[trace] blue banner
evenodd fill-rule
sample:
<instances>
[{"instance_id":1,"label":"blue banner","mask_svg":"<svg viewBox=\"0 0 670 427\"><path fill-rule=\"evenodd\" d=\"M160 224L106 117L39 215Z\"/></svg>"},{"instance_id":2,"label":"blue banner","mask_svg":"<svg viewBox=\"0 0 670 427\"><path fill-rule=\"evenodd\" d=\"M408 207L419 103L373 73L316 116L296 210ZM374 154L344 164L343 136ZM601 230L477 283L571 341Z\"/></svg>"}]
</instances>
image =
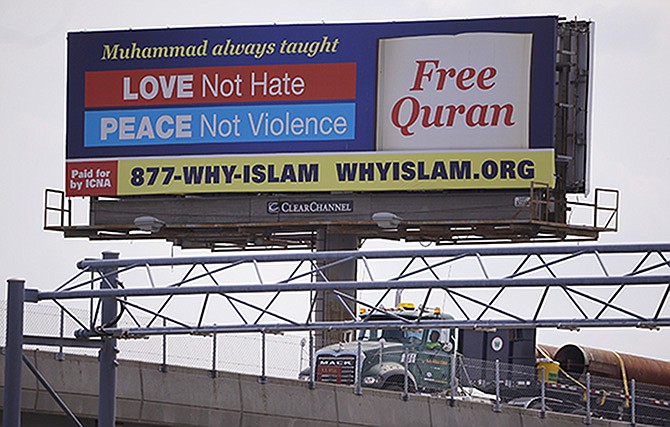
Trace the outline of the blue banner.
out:
<instances>
[{"instance_id":1,"label":"blue banner","mask_svg":"<svg viewBox=\"0 0 670 427\"><path fill-rule=\"evenodd\" d=\"M322 104L259 105L145 109L135 110L113 110L91 111L85 113L85 147L135 146L164 144L239 143L297 141L306 141L353 140L355 136L356 116L356 107L354 103L330 103Z\"/></svg>"}]
</instances>

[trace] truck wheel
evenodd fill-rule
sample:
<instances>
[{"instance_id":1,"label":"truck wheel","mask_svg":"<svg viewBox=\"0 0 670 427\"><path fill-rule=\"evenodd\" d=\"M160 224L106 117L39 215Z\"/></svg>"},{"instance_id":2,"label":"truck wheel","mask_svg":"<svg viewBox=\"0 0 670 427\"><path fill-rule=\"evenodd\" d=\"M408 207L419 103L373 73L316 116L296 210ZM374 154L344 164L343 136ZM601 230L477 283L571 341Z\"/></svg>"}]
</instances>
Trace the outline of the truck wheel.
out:
<instances>
[{"instance_id":1,"label":"truck wheel","mask_svg":"<svg viewBox=\"0 0 670 427\"><path fill-rule=\"evenodd\" d=\"M529 409L532 409L541 410L541 402L537 401L535 401L528 406ZM548 411L553 411L553 409L549 406L545 404L545 410Z\"/></svg>"},{"instance_id":2,"label":"truck wheel","mask_svg":"<svg viewBox=\"0 0 670 427\"><path fill-rule=\"evenodd\" d=\"M387 379L381 389L392 391L404 391L404 377L399 377L395 376ZM415 388L410 380L408 386L408 391L412 393L415 392Z\"/></svg>"},{"instance_id":3,"label":"truck wheel","mask_svg":"<svg viewBox=\"0 0 670 427\"><path fill-rule=\"evenodd\" d=\"M382 389L392 391L403 391L404 389L404 384L400 384L396 382L391 382L387 381L382 388Z\"/></svg>"}]
</instances>

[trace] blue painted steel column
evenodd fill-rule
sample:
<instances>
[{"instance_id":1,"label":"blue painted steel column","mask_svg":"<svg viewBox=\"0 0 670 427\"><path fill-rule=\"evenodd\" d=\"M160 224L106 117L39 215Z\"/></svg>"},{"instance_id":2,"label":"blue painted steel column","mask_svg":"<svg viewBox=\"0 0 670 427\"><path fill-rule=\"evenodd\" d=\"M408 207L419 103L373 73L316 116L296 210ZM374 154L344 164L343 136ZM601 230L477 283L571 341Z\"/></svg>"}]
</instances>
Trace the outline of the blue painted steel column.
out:
<instances>
[{"instance_id":1,"label":"blue painted steel column","mask_svg":"<svg viewBox=\"0 0 670 427\"><path fill-rule=\"evenodd\" d=\"M21 377L22 361L23 327L25 284L24 280L16 279L8 279L7 302L6 342L4 376L5 380L3 418L3 427L20 427L21 423Z\"/></svg>"},{"instance_id":2,"label":"blue painted steel column","mask_svg":"<svg viewBox=\"0 0 670 427\"><path fill-rule=\"evenodd\" d=\"M100 351L99 364L99 384L98 427L115 427L116 407L116 403L117 355L117 339L109 337L103 337L103 343ZM102 298L102 305L101 322L104 327L115 327L118 314L118 304L115 298ZM116 266L100 272L106 277L101 282L100 288L104 289L117 288L118 275ZM119 258L119 253L115 252L103 252L102 257L106 260Z\"/></svg>"}]
</instances>

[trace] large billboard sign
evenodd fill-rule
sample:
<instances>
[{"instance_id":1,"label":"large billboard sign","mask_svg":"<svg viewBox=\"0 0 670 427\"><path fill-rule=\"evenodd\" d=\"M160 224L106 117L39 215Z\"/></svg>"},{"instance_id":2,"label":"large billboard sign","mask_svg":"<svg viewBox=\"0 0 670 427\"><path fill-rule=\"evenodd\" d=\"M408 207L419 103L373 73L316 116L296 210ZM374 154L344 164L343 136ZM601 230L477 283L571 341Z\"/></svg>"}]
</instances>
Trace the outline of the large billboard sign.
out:
<instances>
[{"instance_id":1,"label":"large billboard sign","mask_svg":"<svg viewBox=\"0 0 670 427\"><path fill-rule=\"evenodd\" d=\"M554 182L554 99L557 17L530 17L450 21L225 27L69 33L68 38L68 73L66 189L69 196L96 196L244 192L376 191L525 188L533 181Z\"/></svg>"}]
</instances>

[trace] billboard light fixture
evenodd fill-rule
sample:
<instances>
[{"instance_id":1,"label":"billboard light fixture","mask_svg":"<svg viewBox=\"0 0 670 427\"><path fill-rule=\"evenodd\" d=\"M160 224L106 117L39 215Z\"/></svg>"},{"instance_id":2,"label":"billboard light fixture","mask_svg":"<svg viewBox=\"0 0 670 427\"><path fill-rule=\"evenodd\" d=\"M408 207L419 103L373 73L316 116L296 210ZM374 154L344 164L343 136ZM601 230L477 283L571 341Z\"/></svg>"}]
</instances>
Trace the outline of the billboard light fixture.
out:
<instances>
[{"instance_id":1,"label":"billboard light fixture","mask_svg":"<svg viewBox=\"0 0 670 427\"><path fill-rule=\"evenodd\" d=\"M390 212L377 212L372 215L372 219L377 225L379 227L383 229L396 229L402 220L402 218L395 214Z\"/></svg>"},{"instance_id":2,"label":"billboard light fixture","mask_svg":"<svg viewBox=\"0 0 670 427\"><path fill-rule=\"evenodd\" d=\"M154 233L158 232L165 226L165 222L156 218L152 216L141 216L134 219L134 225L139 229L147 232Z\"/></svg>"}]
</instances>

